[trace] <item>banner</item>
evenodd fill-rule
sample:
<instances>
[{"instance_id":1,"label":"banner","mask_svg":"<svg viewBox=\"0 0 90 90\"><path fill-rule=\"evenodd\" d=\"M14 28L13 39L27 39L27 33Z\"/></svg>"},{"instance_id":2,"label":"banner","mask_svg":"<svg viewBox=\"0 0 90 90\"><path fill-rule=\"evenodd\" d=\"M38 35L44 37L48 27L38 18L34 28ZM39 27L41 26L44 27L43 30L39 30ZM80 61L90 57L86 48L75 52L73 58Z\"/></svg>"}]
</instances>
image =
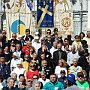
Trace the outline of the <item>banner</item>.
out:
<instances>
[{"instance_id":1,"label":"banner","mask_svg":"<svg viewBox=\"0 0 90 90\"><path fill-rule=\"evenodd\" d=\"M12 33L16 33L18 35L19 34L24 35L25 33L25 29L28 28L31 30L35 28L32 27L35 27L35 21L33 15L32 17L32 12L31 12L29 7L27 5L26 0L18 0L12 1L12 0L8 3L9 5L9 7L10 8L6 7L6 29L8 34L7 34L9 39L10 38L11 38Z\"/></svg>"},{"instance_id":2,"label":"banner","mask_svg":"<svg viewBox=\"0 0 90 90\"><path fill-rule=\"evenodd\" d=\"M54 17L53 6L53 0L37 0L37 28L42 27L43 28L47 28L54 27L54 22L53 15Z\"/></svg>"},{"instance_id":3,"label":"banner","mask_svg":"<svg viewBox=\"0 0 90 90\"><path fill-rule=\"evenodd\" d=\"M66 33L74 31L73 30L73 13L71 12L62 12L60 19L60 26L61 30L59 31L66 31Z\"/></svg>"}]
</instances>

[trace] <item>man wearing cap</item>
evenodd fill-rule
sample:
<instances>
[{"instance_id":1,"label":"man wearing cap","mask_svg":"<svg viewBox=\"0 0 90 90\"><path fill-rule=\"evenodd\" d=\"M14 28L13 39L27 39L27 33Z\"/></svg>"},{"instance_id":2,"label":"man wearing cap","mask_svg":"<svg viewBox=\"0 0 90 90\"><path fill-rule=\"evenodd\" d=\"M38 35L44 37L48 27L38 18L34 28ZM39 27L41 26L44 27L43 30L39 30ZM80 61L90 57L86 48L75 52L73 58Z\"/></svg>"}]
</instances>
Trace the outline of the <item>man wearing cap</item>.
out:
<instances>
[{"instance_id":1,"label":"man wearing cap","mask_svg":"<svg viewBox=\"0 0 90 90\"><path fill-rule=\"evenodd\" d=\"M10 73L13 74L11 73L16 73L17 75L17 80L19 80L19 76L20 74L24 74L25 76L25 70L22 66L22 61L18 60L17 63L17 67Z\"/></svg>"},{"instance_id":2,"label":"man wearing cap","mask_svg":"<svg viewBox=\"0 0 90 90\"><path fill-rule=\"evenodd\" d=\"M67 82L66 80L67 88L63 90L82 90L79 88L75 85L74 86L75 82L75 75L71 74L68 74L67 77Z\"/></svg>"},{"instance_id":3,"label":"man wearing cap","mask_svg":"<svg viewBox=\"0 0 90 90\"><path fill-rule=\"evenodd\" d=\"M85 78L83 72L78 72L77 75L76 85L80 88L82 89L80 90L90 90L89 85L89 84L86 80L85 82Z\"/></svg>"},{"instance_id":4,"label":"man wearing cap","mask_svg":"<svg viewBox=\"0 0 90 90\"><path fill-rule=\"evenodd\" d=\"M39 36L35 36L34 39L34 43L33 41L32 45L35 49L36 53L38 50L41 46L41 44L39 40Z\"/></svg>"}]
</instances>

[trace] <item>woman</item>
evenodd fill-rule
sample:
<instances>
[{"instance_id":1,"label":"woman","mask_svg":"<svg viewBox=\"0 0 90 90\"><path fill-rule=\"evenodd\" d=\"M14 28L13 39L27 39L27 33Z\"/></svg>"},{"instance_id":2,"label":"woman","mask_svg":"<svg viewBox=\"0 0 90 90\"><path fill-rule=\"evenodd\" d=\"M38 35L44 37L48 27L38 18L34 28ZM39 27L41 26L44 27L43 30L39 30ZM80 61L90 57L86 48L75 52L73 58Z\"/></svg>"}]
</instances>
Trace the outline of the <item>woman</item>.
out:
<instances>
[{"instance_id":1,"label":"woman","mask_svg":"<svg viewBox=\"0 0 90 90\"><path fill-rule=\"evenodd\" d=\"M4 57L6 61L5 62L6 64L10 64L12 54L11 56L11 53L9 51L9 47L7 46L5 46L4 51Z\"/></svg>"},{"instance_id":2,"label":"woman","mask_svg":"<svg viewBox=\"0 0 90 90\"><path fill-rule=\"evenodd\" d=\"M66 61L65 63L63 59L62 59L60 60L59 60L58 64L55 69L55 73L58 77L58 78L62 76L60 74L61 70L65 70L66 75L67 77L67 72L66 65Z\"/></svg>"},{"instance_id":3,"label":"woman","mask_svg":"<svg viewBox=\"0 0 90 90\"><path fill-rule=\"evenodd\" d=\"M29 70L27 71L26 75L27 79L29 79L33 80L33 75L35 75L35 74L39 76L37 77L40 77L39 74L38 70L36 68L36 64L34 62L30 62Z\"/></svg>"}]
</instances>

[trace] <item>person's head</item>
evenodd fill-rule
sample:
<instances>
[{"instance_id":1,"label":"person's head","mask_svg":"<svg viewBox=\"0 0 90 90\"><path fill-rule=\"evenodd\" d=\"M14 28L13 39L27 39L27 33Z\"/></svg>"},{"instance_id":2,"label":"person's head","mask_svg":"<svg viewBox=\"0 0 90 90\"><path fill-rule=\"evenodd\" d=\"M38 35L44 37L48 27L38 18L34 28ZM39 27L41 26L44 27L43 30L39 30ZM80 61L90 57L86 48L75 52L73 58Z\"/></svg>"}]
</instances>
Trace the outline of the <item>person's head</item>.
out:
<instances>
[{"instance_id":1,"label":"person's head","mask_svg":"<svg viewBox=\"0 0 90 90\"><path fill-rule=\"evenodd\" d=\"M39 40L39 36L35 36L34 38L35 42L37 42L38 44Z\"/></svg>"},{"instance_id":2,"label":"person's head","mask_svg":"<svg viewBox=\"0 0 90 90\"><path fill-rule=\"evenodd\" d=\"M33 60L37 59L37 54L35 53L33 53Z\"/></svg>"},{"instance_id":3,"label":"person's head","mask_svg":"<svg viewBox=\"0 0 90 90\"><path fill-rule=\"evenodd\" d=\"M51 30L49 29L47 29L47 35L51 35Z\"/></svg>"},{"instance_id":4,"label":"person's head","mask_svg":"<svg viewBox=\"0 0 90 90\"><path fill-rule=\"evenodd\" d=\"M60 73L60 74L62 78L65 77L65 73L66 75L65 70L61 70Z\"/></svg>"},{"instance_id":5,"label":"person's head","mask_svg":"<svg viewBox=\"0 0 90 90\"><path fill-rule=\"evenodd\" d=\"M38 80L38 75L36 74L33 75L33 80Z\"/></svg>"},{"instance_id":6,"label":"person's head","mask_svg":"<svg viewBox=\"0 0 90 90\"><path fill-rule=\"evenodd\" d=\"M29 41L27 41L26 44L27 47L31 47L31 42Z\"/></svg>"},{"instance_id":7,"label":"person's head","mask_svg":"<svg viewBox=\"0 0 90 90\"><path fill-rule=\"evenodd\" d=\"M74 45L71 47L71 51L74 52L76 51L76 47Z\"/></svg>"},{"instance_id":8,"label":"person's head","mask_svg":"<svg viewBox=\"0 0 90 90\"><path fill-rule=\"evenodd\" d=\"M22 68L22 61L20 60L17 61L17 66L18 68Z\"/></svg>"},{"instance_id":9,"label":"person's head","mask_svg":"<svg viewBox=\"0 0 90 90\"><path fill-rule=\"evenodd\" d=\"M51 74L50 76L50 80L53 84L54 83L57 81L57 77L56 74Z\"/></svg>"},{"instance_id":10,"label":"person's head","mask_svg":"<svg viewBox=\"0 0 90 90\"><path fill-rule=\"evenodd\" d=\"M17 78L17 74L16 73L12 73L11 75L11 79L12 77L16 82Z\"/></svg>"},{"instance_id":11,"label":"person's head","mask_svg":"<svg viewBox=\"0 0 90 90\"><path fill-rule=\"evenodd\" d=\"M60 42L59 44L58 42L57 47L58 50L62 48L62 44Z\"/></svg>"},{"instance_id":12,"label":"person's head","mask_svg":"<svg viewBox=\"0 0 90 90\"><path fill-rule=\"evenodd\" d=\"M48 50L47 46L45 45L42 46L42 51L44 52Z\"/></svg>"},{"instance_id":13,"label":"person's head","mask_svg":"<svg viewBox=\"0 0 90 90\"><path fill-rule=\"evenodd\" d=\"M46 79L46 75L45 71L41 71L40 75L41 75L42 80L45 80Z\"/></svg>"},{"instance_id":14,"label":"person's head","mask_svg":"<svg viewBox=\"0 0 90 90\"><path fill-rule=\"evenodd\" d=\"M67 77L67 85L70 86L74 84L75 84L75 75L73 74L68 74Z\"/></svg>"},{"instance_id":15,"label":"person's head","mask_svg":"<svg viewBox=\"0 0 90 90\"><path fill-rule=\"evenodd\" d=\"M41 83L38 81L36 81L33 86L34 88L34 90L41 90Z\"/></svg>"},{"instance_id":16,"label":"person's head","mask_svg":"<svg viewBox=\"0 0 90 90\"><path fill-rule=\"evenodd\" d=\"M19 41L22 40L22 35L18 35L18 39Z\"/></svg>"},{"instance_id":17,"label":"person's head","mask_svg":"<svg viewBox=\"0 0 90 90\"><path fill-rule=\"evenodd\" d=\"M90 38L90 31L87 31L87 37Z\"/></svg>"},{"instance_id":18,"label":"person's head","mask_svg":"<svg viewBox=\"0 0 90 90\"><path fill-rule=\"evenodd\" d=\"M75 41L78 42L80 41L80 36L76 35L75 37Z\"/></svg>"},{"instance_id":19,"label":"person's head","mask_svg":"<svg viewBox=\"0 0 90 90\"><path fill-rule=\"evenodd\" d=\"M36 64L34 62L30 62L29 69L33 71L36 70Z\"/></svg>"},{"instance_id":20,"label":"person's head","mask_svg":"<svg viewBox=\"0 0 90 90\"><path fill-rule=\"evenodd\" d=\"M25 61L29 61L29 55L24 55L24 59Z\"/></svg>"},{"instance_id":21,"label":"person's head","mask_svg":"<svg viewBox=\"0 0 90 90\"><path fill-rule=\"evenodd\" d=\"M79 35L81 40L82 39L85 37L85 36L84 32L81 32Z\"/></svg>"},{"instance_id":22,"label":"person's head","mask_svg":"<svg viewBox=\"0 0 90 90\"><path fill-rule=\"evenodd\" d=\"M5 46L4 51L7 52L9 51L9 47L7 46Z\"/></svg>"},{"instance_id":23,"label":"person's head","mask_svg":"<svg viewBox=\"0 0 90 90\"><path fill-rule=\"evenodd\" d=\"M32 87L32 82L34 82L30 79L26 79L26 87L29 87L27 88Z\"/></svg>"},{"instance_id":24,"label":"person's head","mask_svg":"<svg viewBox=\"0 0 90 90\"><path fill-rule=\"evenodd\" d=\"M2 65L5 64L5 58L4 57L0 57L0 62Z\"/></svg>"},{"instance_id":25,"label":"person's head","mask_svg":"<svg viewBox=\"0 0 90 90\"><path fill-rule=\"evenodd\" d=\"M57 34L58 32L58 28L54 28L53 32L54 30L54 34Z\"/></svg>"},{"instance_id":26,"label":"person's head","mask_svg":"<svg viewBox=\"0 0 90 90\"><path fill-rule=\"evenodd\" d=\"M2 54L3 50L0 46L0 54Z\"/></svg>"},{"instance_id":27,"label":"person's head","mask_svg":"<svg viewBox=\"0 0 90 90\"><path fill-rule=\"evenodd\" d=\"M13 58L16 59L20 58L19 57L19 56L15 51L13 54Z\"/></svg>"},{"instance_id":28,"label":"person's head","mask_svg":"<svg viewBox=\"0 0 90 90\"><path fill-rule=\"evenodd\" d=\"M78 61L77 58L74 58L73 61L73 65L76 66L77 66Z\"/></svg>"},{"instance_id":29,"label":"person's head","mask_svg":"<svg viewBox=\"0 0 90 90\"><path fill-rule=\"evenodd\" d=\"M64 45L68 45L69 43L68 38L65 38L64 41Z\"/></svg>"},{"instance_id":30,"label":"person's head","mask_svg":"<svg viewBox=\"0 0 90 90\"><path fill-rule=\"evenodd\" d=\"M77 80L81 83L83 83L85 81L83 72L78 72L77 75Z\"/></svg>"},{"instance_id":31,"label":"person's head","mask_svg":"<svg viewBox=\"0 0 90 90\"><path fill-rule=\"evenodd\" d=\"M45 53L41 53L40 58L43 60L45 60Z\"/></svg>"},{"instance_id":32,"label":"person's head","mask_svg":"<svg viewBox=\"0 0 90 90\"><path fill-rule=\"evenodd\" d=\"M19 77L19 82L24 82L25 81L25 77L24 74L20 74Z\"/></svg>"},{"instance_id":33,"label":"person's head","mask_svg":"<svg viewBox=\"0 0 90 90\"><path fill-rule=\"evenodd\" d=\"M47 61L46 60L42 60L41 63L42 68L43 67L47 67Z\"/></svg>"},{"instance_id":34,"label":"person's head","mask_svg":"<svg viewBox=\"0 0 90 90\"><path fill-rule=\"evenodd\" d=\"M26 36L29 36L30 34L30 29L26 29L25 32Z\"/></svg>"},{"instance_id":35,"label":"person's head","mask_svg":"<svg viewBox=\"0 0 90 90\"><path fill-rule=\"evenodd\" d=\"M51 35L47 35L47 40L50 41L51 41Z\"/></svg>"},{"instance_id":36,"label":"person's head","mask_svg":"<svg viewBox=\"0 0 90 90\"><path fill-rule=\"evenodd\" d=\"M9 77L7 80L7 84L9 88L10 88L14 87L15 81L13 78Z\"/></svg>"},{"instance_id":37,"label":"person's head","mask_svg":"<svg viewBox=\"0 0 90 90\"><path fill-rule=\"evenodd\" d=\"M63 46L65 47L64 48L66 51L69 50L69 45L67 44Z\"/></svg>"},{"instance_id":38,"label":"person's head","mask_svg":"<svg viewBox=\"0 0 90 90\"><path fill-rule=\"evenodd\" d=\"M21 50L21 45L20 44L16 44L16 49L17 51Z\"/></svg>"},{"instance_id":39,"label":"person's head","mask_svg":"<svg viewBox=\"0 0 90 90\"><path fill-rule=\"evenodd\" d=\"M53 47L56 48L57 48L57 42L54 41L53 43Z\"/></svg>"},{"instance_id":40,"label":"person's head","mask_svg":"<svg viewBox=\"0 0 90 90\"><path fill-rule=\"evenodd\" d=\"M15 33L12 34L12 39L16 39L17 38L17 34Z\"/></svg>"},{"instance_id":41,"label":"person's head","mask_svg":"<svg viewBox=\"0 0 90 90\"><path fill-rule=\"evenodd\" d=\"M58 63L59 66L62 67L63 67L63 63L62 60L59 60Z\"/></svg>"},{"instance_id":42,"label":"person's head","mask_svg":"<svg viewBox=\"0 0 90 90\"><path fill-rule=\"evenodd\" d=\"M13 39L10 43L10 46L15 47L15 43Z\"/></svg>"},{"instance_id":43,"label":"person's head","mask_svg":"<svg viewBox=\"0 0 90 90\"><path fill-rule=\"evenodd\" d=\"M6 36L7 33L6 30L2 30L2 35L5 36Z\"/></svg>"},{"instance_id":44,"label":"person's head","mask_svg":"<svg viewBox=\"0 0 90 90\"><path fill-rule=\"evenodd\" d=\"M62 40L62 35L59 34L58 37L59 42L63 41Z\"/></svg>"}]
</instances>

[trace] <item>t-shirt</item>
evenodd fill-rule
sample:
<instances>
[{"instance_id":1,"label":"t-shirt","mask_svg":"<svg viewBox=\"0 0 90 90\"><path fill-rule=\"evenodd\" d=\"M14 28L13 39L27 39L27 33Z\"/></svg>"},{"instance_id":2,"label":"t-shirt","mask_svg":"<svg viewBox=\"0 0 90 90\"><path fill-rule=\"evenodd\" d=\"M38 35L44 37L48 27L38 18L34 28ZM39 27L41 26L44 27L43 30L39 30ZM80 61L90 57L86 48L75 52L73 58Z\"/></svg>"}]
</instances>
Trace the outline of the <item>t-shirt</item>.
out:
<instances>
[{"instance_id":1,"label":"t-shirt","mask_svg":"<svg viewBox=\"0 0 90 90\"><path fill-rule=\"evenodd\" d=\"M89 85L87 81L84 81L82 84L78 81L76 81L76 85L83 90L87 90L85 89L89 88Z\"/></svg>"}]
</instances>

